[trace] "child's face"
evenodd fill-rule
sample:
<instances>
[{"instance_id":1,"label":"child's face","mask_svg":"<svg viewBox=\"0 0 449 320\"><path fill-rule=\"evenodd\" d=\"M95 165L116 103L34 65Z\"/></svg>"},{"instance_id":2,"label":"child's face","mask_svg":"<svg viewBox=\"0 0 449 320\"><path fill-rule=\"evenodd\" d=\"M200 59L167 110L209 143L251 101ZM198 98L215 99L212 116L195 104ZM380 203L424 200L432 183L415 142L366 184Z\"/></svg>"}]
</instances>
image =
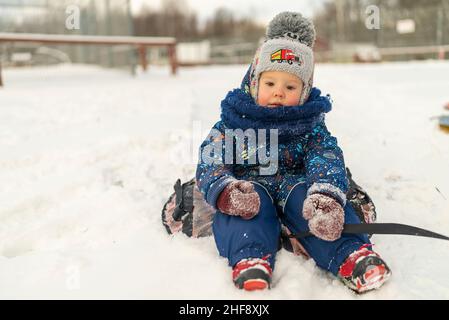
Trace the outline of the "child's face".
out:
<instances>
[{"instance_id":1,"label":"child's face","mask_svg":"<svg viewBox=\"0 0 449 320\"><path fill-rule=\"evenodd\" d=\"M262 73L259 82L257 102L260 106L272 107L273 108L281 106L295 106L299 104L299 100L303 89L303 84L301 80L294 75L287 72L277 71L267 71Z\"/></svg>"}]
</instances>

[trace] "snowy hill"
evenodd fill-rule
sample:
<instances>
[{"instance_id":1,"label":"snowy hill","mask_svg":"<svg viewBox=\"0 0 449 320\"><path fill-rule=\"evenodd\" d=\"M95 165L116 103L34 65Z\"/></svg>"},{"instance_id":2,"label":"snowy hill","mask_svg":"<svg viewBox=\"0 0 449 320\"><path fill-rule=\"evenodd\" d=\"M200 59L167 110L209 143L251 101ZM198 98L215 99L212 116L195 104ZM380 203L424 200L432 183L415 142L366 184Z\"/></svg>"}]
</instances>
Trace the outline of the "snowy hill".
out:
<instances>
[{"instance_id":1,"label":"snowy hill","mask_svg":"<svg viewBox=\"0 0 449 320\"><path fill-rule=\"evenodd\" d=\"M449 299L449 278L446 273L449 262L449 242L408 236L374 236L375 249L386 259L393 271L393 277L381 290L357 297L330 275L317 268L314 263L281 250L278 255L272 291L247 293L234 288L226 261L218 255L212 238L189 239L182 235L168 237L160 221L161 208L170 193L176 178L189 179L194 175L197 147L219 115L219 103L228 90L239 85L247 66L217 66L181 69L178 76L172 77L166 69L150 68L149 72L133 78L122 72L87 66L60 66L48 68L3 70L6 86L0 92L0 299L32 298L85 299L364 299ZM368 191L375 202L380 222L407 223L449 235L449 135L439 130L433 117L444 113L442 105L449 100L449 62L413 62L372 65L317 65L314 84L333 97L334 109L327 117L328 128L338 139L355 180Z\"/></svg>"}]
</instances>

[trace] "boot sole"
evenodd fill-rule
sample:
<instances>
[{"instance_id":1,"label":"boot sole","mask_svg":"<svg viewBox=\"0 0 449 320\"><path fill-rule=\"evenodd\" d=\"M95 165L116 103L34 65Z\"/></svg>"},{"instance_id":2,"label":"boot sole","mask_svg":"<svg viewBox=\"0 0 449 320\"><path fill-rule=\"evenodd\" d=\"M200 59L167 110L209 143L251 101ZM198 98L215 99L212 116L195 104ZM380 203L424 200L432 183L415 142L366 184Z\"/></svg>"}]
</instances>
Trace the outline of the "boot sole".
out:
<instances>
[{"instance_id":1,"label":"boot sole","mask_svg":"<svg viewBox=\"0 0 449 320\"><path fill-rule=\"evenodd\" d=\"M357 288L353 289L358 293L365 293L379 288L388 280L392 273L383 265L379 265L369 270L363 275L365 283L362 284L360 279L357 282Z\"/></svg>"},{"instance_id":2,"label":"boot sole","mask_svg":"<svg viewBox=\"0 0 449 320\"><path fill-rule=\"evenodd\" d=\"M269 289L270 287L271 279L269 275L265 272L259 269L255 268L253 269L249 269L241 273L234 281L237 288L242 289L249 291Z\"/></svg>"}]
</instances>

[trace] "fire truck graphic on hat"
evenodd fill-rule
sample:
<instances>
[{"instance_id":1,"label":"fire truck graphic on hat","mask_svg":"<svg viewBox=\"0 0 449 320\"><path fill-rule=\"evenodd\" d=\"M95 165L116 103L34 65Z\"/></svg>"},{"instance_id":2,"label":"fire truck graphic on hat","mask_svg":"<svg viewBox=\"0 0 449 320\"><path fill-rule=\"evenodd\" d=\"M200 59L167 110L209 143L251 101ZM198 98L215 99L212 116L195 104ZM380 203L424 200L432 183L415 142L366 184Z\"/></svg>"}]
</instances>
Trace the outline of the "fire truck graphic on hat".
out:
<instances>
[{"instance_id":1,"label":"fire truck graphic on hat","mask_svg":"<svg viewBox=\"0 0 449 320\"><path fill-rule=\"evenodd\" d=\"M280 49L271 54L271 62L275 62L276 61L280 63L284 62L288 62L290 64L294 64L292 63L297 62L300 66L302 63L300 57L294 55L293 51L289 49Z\"/></svg>"}]
</instances>

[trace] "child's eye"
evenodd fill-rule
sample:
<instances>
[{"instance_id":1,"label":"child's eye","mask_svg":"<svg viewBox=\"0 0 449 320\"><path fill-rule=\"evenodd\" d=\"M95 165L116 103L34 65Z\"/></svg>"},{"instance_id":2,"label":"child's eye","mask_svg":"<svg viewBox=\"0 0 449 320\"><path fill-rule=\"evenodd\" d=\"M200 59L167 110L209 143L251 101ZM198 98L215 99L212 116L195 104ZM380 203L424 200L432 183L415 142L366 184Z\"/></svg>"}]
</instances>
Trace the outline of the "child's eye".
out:
<instances>
[{"instance_id":1,"label":"child's eye","mask_svg":"<svg viewBox=\"0 0 449 320\"><path fill-rule=\"evenodd\" d=\"M294 90L297 88L293 86L287 86L287 89L290 90Z\"/></svg>"},{"instance_id":2,"label":"child's eye","mask_svg":"<svg viewBox=\"0 0 449 320\"><path fill-rule=\"evenodd\" d=\"M271 87L275 84L272 82L266 82L266 84L267 86Z\"/></svg>"}]
</instances>

